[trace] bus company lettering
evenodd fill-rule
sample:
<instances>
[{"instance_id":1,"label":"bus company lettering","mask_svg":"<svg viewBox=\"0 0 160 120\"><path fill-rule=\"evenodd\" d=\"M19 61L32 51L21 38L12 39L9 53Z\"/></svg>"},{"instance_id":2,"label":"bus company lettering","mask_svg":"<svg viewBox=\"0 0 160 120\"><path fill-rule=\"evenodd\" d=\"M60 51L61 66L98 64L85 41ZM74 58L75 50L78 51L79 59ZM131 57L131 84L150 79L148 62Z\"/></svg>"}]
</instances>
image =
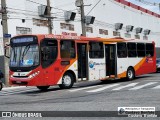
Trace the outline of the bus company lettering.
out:
<instances>
[{"instance_id":1,"label":"bus company lettering","mask_svg":"<svg viewBox=\"0 0 160 120\"><path fill-rule=\"evenodd\" d=\"M92 68L94 68L94 66L105 65L105 63L98 63L91 61L89 63L89 67Z\"/></svg>"},{"instance_id":2,"label":"bus company lettering","mask_svg":"<svg viewBox=\"0 0 160 120\"><path fill-rule=\"evenodd\" d=\"M77 33L74 33L62 32L62 35L64 35L67 36L65 35L72 36L77 36Z\"/></svg>"},{"instance_id":3,"label":"bus company lettering","mask_svg":"<svg viewBox=\"0 0 160 120\"><path fill-rule=\"evenodd\" d=\"M148 58L147 56L146 61L148 63L153 63L153 59L152 58Z\"/></svg>"}]
</instances>

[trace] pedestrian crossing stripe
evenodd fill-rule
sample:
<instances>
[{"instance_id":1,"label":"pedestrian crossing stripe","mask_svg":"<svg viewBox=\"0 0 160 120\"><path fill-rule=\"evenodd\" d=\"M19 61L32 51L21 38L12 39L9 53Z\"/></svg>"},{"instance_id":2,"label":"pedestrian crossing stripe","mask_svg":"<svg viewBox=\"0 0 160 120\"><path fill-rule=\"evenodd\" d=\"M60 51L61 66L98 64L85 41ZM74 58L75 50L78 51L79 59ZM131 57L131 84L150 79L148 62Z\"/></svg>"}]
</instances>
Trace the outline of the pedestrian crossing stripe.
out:
<instances>
[{"instance_id":1,"label":"pedestrian crossing stripe","mask_svg":"<svg viewBox=\"0 0 160 120\"><path fill-rule=\"evenodd\" d=\"M157 86L151 89L160 89L160 85Z\"/></svg>"},{"instance_id":2,"label":"pedestrian crossing stripe","mask_svg":"<svg viewBox=\"0 0 160 120\"><path fill-rule=\"evenodd\" d=\"M111 89L114 91L123 89L128 87L132 87L138 84L139 83L133 83L123 86L118 87L114 89Z\"/></svg>"},{"instance_id":3,"label":"pedestrian crossing stripe","mask_svg":"<svg viewBox=\"0 0 160 120\"><path fill-rule=\"evenodd\" d=\"M88 91L86 92L97 92L102 91L106 89L114 87L120 85L118 84L112 84L114 85L109 85L96 89Z\"/></svg>"},{"instance_id":4,"label":"pedestrian crossing stripe","mask_svg":"<svg viewBox=\"0 0 160 120\"><path fill-rule=\"evenodd\" d=\"M149 82L149 83L142 85L140 85L130 89L128 90L137 90L145 87L151 85L158 83L156 82Z\"/></svg>"},{"instance_id":5,"label":"pedestrian crossing stripe","mask_svg":"<svg viewBox=\"0 0 160 120\"><path fill-rule=\"evenodd\" d=\"M116 91L124 89L131 90L135 90L142 89L146 87L150 88L148 89L156 90L160 89L160 85L157 85L157 83L160 83L160 82L150 82L141 84L143 83L141 82L130 83L126 82L129 84L118 83L108 84L97 85L85 87L76 88L68 90L70 92L75 92L83 90L85 90L85 92L91 93L105 91L103 90L109 89L111 91ZM2 91L0 91L0 96L4 96L18 94L23 94L23 92L38 91L38 89L37 88L33 88L29 87L30 88L25 88L24 90L23 86L21 89L17 88L6 89L2 89ZM140 84L142 85L137 85Z\"/></svg>"},{"instance_id":6,"label":"pedestrian crossing stripe","mask_svg":"<svg viewBox=\"0 0 160 120\"><path fill-rule=\"evenodd\" d=\"M89 89L97 87L101 87L103 85L95 85L97 86L92 86L80 88L68 90L71 92L74 92L82 90Z\"/></svg>"},{"instance_id":7,"label":"pedestrian crossing stripe","mask_svg":"<svg viewBox=\"0 0 160 120\"><path fill-rule=\"evenodd\" d=\"M127 89L128 87L128 90L136 90L141 89L148 86L154 85L159 82L152 82L146 83L142 85L137 85L141 83L139 82L135 82L137 83L132 83L125 85L115 84L105 85L107 86L102 85L92 86L80 88L71 90L68 91L73 92L84 90L87 90L85 92L91 93L94 92L98 92L108 89L112 88L111 91L116 91L124 89ZM151 89L160 89L160 85L157 86ZM115 88L112 87L117 87ZM92 90L89 90L90 89Z\"/></svg>"}]
</instances>

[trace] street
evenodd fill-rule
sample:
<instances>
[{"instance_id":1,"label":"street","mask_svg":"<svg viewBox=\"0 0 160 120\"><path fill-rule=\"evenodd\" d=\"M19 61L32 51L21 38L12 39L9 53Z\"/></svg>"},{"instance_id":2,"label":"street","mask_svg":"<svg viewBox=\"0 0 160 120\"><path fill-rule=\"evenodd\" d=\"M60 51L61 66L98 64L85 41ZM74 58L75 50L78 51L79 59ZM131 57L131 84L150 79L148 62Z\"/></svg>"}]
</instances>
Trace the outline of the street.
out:
<instances>
[{"instance_id":1,"label":"street","mask_svg":"<svg viewBox=\"0 0 160 120\"><path fill-rule=\"evenodd\" d=\"M156 111L160 111L159 100L160 100L160 96L159 92L160 88L160 73L154 73L138 77L132 81L128 81L124 79L122 80L111 80L104 83L100 81L90 82L86 82L76 83L72 89L61 89L57 86L50 87L48 91L44 92L39 91L36 87L22 87L8 88L4 88L0 93L0 111L114 111L118 112L118 107L155 107Z\"/></svg>"}]
</instances>

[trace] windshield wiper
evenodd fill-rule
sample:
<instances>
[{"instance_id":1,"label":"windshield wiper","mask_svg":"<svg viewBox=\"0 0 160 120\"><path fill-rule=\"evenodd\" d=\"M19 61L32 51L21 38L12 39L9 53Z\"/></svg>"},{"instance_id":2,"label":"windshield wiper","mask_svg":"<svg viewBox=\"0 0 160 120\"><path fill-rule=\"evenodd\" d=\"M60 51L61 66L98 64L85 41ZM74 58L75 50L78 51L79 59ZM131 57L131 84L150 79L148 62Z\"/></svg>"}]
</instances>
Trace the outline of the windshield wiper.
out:
<instances>
[{"instance_id":1,"label":"windshield wiper","mask_svg":"<svg viewBox=\"0 0 160 120\"><path fill-rule=\"evenodd\" d=\"M13 49L13 63L15 60L15 63L17 58L17 54L15 48L15 47L11 48Z\"/></svg>"},{"instance_id":2,"label":"windshield wiper","mask_svg":"<svg viewBox=\"0 0 160 120\"><path fill-rule=\"evenodd\" d=\"M24 51L23 51L21 60L23 60L24 57L27 53L30 47L30 43L27 45L26 46L24 49Z\"/></svg>"}]
</instances>

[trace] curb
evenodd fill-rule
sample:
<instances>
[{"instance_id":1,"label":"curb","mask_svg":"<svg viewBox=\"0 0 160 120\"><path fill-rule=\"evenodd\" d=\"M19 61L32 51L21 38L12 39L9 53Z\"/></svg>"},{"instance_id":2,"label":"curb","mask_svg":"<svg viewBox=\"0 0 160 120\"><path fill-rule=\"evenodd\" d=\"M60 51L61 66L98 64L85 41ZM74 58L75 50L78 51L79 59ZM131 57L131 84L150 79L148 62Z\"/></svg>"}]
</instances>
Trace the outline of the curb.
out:
<instances>
[{"instance_id":1,"label":"curb","mask_svg":"<svg viewBox=\"0 0 160 120\"><path fill-rule=\"evenodd\" d=\"M2 90L10 90L14 89L25 88L27 86L12 86L10 87L3 87Z\"/></svg>"}]
</instances>

